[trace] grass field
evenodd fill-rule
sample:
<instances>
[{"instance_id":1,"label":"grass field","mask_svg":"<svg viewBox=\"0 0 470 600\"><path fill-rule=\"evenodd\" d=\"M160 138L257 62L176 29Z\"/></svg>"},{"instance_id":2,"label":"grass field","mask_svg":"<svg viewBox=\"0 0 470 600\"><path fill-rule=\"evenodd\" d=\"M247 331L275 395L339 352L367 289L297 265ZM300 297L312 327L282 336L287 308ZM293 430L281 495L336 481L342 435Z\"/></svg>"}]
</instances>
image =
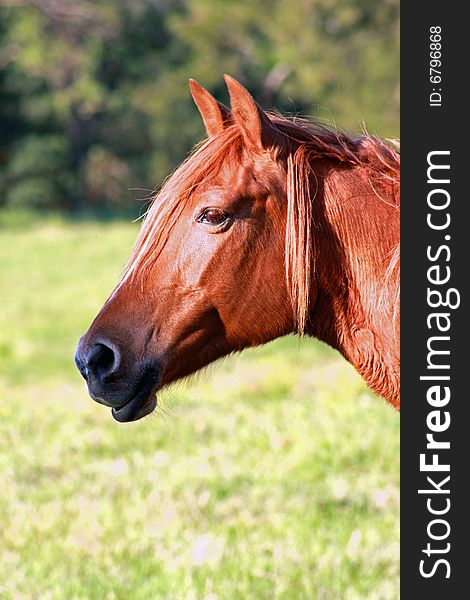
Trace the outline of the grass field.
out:
<instances>
[{"instance_id":1,"label":"grass field","mask_svg":"<svg viewBox=\"0 0 470 600\"><path fill-rule=\"evenodd\" d=\"M153 600L398 599L399 416L368 391L357 374L337 353L313 340L284 339L226 361L187 383L172 388L161 396L162 405L152 416L133 424L119 425L107 409L91 401L72 360L76 342L111 291L137 232L135 224L68 223L52 219L34 222L2 215L0 227L0 599L74 600L83 599Z\"/></svg>"}]
</instances>

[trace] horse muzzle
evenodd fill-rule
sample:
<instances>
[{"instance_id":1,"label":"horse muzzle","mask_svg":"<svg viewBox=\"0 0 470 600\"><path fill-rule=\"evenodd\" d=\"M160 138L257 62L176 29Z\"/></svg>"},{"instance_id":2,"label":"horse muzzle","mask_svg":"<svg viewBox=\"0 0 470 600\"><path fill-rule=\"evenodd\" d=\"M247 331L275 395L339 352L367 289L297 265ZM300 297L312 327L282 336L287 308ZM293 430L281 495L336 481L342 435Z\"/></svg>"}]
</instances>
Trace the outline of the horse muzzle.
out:
<instances>
[{"instance_id":1,"label":"horse muzzle","mask_svg":"<svg viewBox=\"0 0 470 600\"><path fill-rule=\"evenodd\" d=\"M136 373L126 373L122 359L123 353L118 345L110 340L101 338L87 341L84 335L79 342L75 356L75 363L80 373L87 383L89 394L93 400L111 408L113 417L120 422L134 421L142 418L154 410L157 403L156 394L160 381L160 370L154 366L140 365Z\"/></svg>"}]
</instances>

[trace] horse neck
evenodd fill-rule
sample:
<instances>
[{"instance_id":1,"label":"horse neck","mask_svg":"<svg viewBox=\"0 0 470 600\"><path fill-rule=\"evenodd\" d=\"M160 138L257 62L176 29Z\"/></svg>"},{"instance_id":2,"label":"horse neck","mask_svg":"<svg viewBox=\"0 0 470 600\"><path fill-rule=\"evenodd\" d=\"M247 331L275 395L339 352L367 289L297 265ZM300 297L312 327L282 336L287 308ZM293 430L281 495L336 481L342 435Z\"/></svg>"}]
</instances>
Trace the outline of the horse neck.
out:
<instances>
[{"instance_id":1,"label":"horse neck","mask_svg":"<svg viewBox=\"0 0 470 600\"><path fill-rule=\"evenodd\" d=\"M323 177L317 177L317 193L314 199L314 284L316 288L316 300L310 313L311 333L339 350L358 370L372 389L395 406L399 407L399 348L398 325L398 267L399 213L395 196L397 188L389 182L376 181L371 185L370 174L360 167L327 169Z\"/></svg>"}]
</instances>

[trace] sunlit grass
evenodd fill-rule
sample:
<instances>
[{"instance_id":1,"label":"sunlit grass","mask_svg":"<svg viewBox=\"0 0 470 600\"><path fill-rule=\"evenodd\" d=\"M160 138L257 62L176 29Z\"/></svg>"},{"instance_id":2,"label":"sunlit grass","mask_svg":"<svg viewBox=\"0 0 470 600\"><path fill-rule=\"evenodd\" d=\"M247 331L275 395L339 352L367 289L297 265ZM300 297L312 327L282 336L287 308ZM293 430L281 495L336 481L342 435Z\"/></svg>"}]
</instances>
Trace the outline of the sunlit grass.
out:
<instances>
[{"instance_id":1,"label":"sunlit grass","mask_svg":"<svg viewBox=\"0 0 470 600\"><path fill-rule=\"evenodd\" d=\"M37 226L0 228L0 597L16 599L254 599L398 599L399 416L368 391L353 369L336 353L315 341L287 338L221 363L190 382L178 385L161 395L159 409L151 416L134 424L118 425L107 410L91 401L73 364L74 346L116 281L137 230L128 224L73 224L47 220Z\"/></svg>"}]
</instances>

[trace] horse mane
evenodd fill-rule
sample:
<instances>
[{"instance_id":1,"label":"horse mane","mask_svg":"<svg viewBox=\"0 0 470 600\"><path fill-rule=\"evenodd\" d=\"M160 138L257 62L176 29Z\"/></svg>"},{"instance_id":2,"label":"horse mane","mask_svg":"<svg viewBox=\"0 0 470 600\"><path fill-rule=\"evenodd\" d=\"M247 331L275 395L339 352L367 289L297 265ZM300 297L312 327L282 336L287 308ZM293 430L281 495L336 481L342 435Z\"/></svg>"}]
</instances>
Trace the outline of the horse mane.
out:
<instances>
[{"instance_id":1,"label":"horse mane","mask_svg":"<svg viewBox=\"0 0 470 600\"><path fill-rule=\"evenodd\" d=\"M354 138L342 132L302 119L270 114L269 118L279 133L272 149L274 158L285 158L286 166L287 215L285 245L285 266L287 286L290 293L298 333L304 333L308 317L310 283L314 268L315 244L312 225L313 203L316 191L315 162L327 159L345 167L344 189L354 185L353 169L360 169L373 195L399 211L399 181L400 155L393 145L398 146L397 142L387 143L376 136L364 135ZM237 125L228 125L223 131L197 145L184 162L166 179L161 188L155 195L146 215L142 228L124 271L125 278L134 276L138 266L143 278L161 252L181 214L190 201L192 191L205 179L217 174L224 164L241 156L243 149L243 138ZM397 281L395 312L398 301L398 277L393 276L399 265L398 241L392 253L385 279ZM326 185L323 193L329 194ZM385 198L384 189L389 190Z\"/></svg>"},{"instance_id":2,"label":"horse mane","mask_svg":"<svg viewBox=\"0 0 470 600\"><path fill-rule=\"evenodd\" d=\"M277 150L287 154L287 199L288 205L286 231L286 278L296 319L297 331L302 334L305 330L309 309L310 282L315 263L315 238L312 234L312 204L316 190L312 188L312 181L316 182L315 161L329 159L346 167L343 171L342 184L344 195L352 195L357 183L354 168L361 170L373 195L382 201L393 206L399 214L400 204L399 186L400 170L400 155L392 146L398 147L398 142L391 140L389 145L376 136L365 135L353 138L340 131L336 130L298 118L292 120L275 114L272 118L273 123L282 134L287 147ZM385 279L390 282L399 267L399 246L398 240L392 252ZM394 318L398 313L399 287L395 297ZM331 193L330 188L325 185L324 192L327 202ZM384 186L392 192L384 198L383 192ZM385 299L383 293L378 305Z\"/></svg>"}]
</instances>

